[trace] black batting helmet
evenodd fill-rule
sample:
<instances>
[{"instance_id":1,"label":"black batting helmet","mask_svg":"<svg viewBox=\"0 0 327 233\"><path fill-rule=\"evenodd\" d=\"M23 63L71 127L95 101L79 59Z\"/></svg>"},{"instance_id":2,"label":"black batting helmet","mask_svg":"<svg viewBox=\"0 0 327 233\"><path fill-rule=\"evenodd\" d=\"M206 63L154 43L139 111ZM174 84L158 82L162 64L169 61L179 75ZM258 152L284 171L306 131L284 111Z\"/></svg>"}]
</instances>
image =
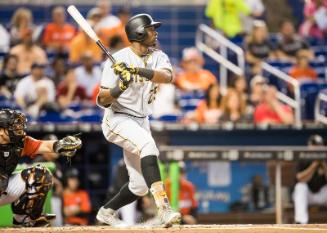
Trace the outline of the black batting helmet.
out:
<instances>
[{"instance_id":1,"label":"black batting helmet","mask_svg":"<svg viewBox=\"0 0 327 233\"><path fill-rule=\"evenodd\" d=\"M26 123L26 118L24 114L15 110L9 109L1 109L0 112L0 128L3 128L8 130L10 141L13 143L20 142L18 141L22 140L25 135Z\"/></svg>"},{"instance_id":2,"label":"black batting helmet","mask_svg":"<svg viewBox=\"0 0 327 233\"><path fill-rule=\"evenodd\" d=\"M160 27L162 23L160 22L155 22L149 14L138 14L129 19L125 27L125 30L128 38L130 42L135 41L139 42L143 42L146 38L147 34L145 29L152 26L156 28Z\"/></svg>"}]
</instances>

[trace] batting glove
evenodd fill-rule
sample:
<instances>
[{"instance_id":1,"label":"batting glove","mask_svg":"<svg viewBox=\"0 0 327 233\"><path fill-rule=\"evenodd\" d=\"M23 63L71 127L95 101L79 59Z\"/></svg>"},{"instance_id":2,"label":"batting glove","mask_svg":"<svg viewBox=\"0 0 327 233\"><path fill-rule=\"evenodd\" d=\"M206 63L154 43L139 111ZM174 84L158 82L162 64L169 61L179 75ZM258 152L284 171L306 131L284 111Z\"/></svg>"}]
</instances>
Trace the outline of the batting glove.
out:
<instances>
[{"instance_id":1,"label":"batting glove","mask_svg":"<svg viewBox=\"0 0 327 233\"><path fill-rule=\"evenodd\" d=\"M115 74L118 75L122 73L123 71L128 70L127 64L123 62L118 62L114 64L113 63L112 67L114 71Z\"/></svg>"},{"instance_id":2,"label":"batting glove","mask_svg":"<svg viewBox=\"0 0 327 233\"><path fill-rule=\"evenodd\" d=\"M128 70L124 70L120 73L119 78L119 88L123 91L125 91L133 80L132 74Z\"/></svg>"}]
</instances>

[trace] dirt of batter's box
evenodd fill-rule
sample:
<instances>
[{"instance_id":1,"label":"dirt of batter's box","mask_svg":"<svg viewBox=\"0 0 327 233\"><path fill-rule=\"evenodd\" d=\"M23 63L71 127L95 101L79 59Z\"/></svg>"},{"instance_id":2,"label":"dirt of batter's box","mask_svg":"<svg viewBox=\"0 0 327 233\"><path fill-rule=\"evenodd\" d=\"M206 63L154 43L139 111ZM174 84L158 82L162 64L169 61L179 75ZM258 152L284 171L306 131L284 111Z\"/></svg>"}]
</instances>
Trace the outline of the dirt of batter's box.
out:
<instances>
[{"instance_id":1,"label":"dirt of batter's box","mask_svg":"<svg viewBox=\"0 0 327 233\"><path fill-rule=\"evenodd\" d=\"M327 224L310 224L306 225L201 225L175 226L167 229L163 228L135 227L120 229L115 229L108 226L97 226L75 227L60 227L38 228L1 228L0 233L21 233L25 232L30 233L78 233L82 232L85 233L287 233L327 233Z\"/></svg>"}]
</instances>

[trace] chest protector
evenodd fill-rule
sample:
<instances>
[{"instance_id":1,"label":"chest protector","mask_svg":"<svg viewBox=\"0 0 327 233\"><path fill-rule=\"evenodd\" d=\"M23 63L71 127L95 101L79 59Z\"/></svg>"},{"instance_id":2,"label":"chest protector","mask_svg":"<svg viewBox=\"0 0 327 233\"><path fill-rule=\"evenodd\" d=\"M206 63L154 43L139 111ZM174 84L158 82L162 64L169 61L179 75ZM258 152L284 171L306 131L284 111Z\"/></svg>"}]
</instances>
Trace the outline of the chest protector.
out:
<instances>
[{"instance_id":1,"label":"chest protector","mask_svg":"<svg viewBox=\"0 0 327 233\"><path fill-rule=\"evenodd\" d=\"M3 145L0 145L0 174L6 174L9 178L14 171L20 159L23 148L23 141L19 142L21 143L14 143L16 144L11 143Z\"/></svg>"}]
</instances>

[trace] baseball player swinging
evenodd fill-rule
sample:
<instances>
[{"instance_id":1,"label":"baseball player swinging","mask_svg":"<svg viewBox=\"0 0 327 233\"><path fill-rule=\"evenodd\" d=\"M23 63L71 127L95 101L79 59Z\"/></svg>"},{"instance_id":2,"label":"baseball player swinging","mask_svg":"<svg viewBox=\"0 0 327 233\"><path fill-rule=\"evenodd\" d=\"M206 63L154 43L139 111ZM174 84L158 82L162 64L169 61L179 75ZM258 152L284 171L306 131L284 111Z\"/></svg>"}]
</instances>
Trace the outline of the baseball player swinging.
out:
<instances>
[{"instance_id":1,"label":"baseball player swinging","mask_svg":"<svg viewBox=\"0 0 327 233\"><path fill-rule=\"evenodd\" d=\"M13 225L17 227L27 227L50 226L49 220L55 217L54 215L46 215L42 214L44 203L48 192L52 186L52 176L48 169L39 165L28 168L16 173L14 171L21 157L26 156L33 158L40 154L56 158L59 154L70 157L74 155L77 149L81 148L81 140L74 136L68 136L58 141L52 140L38 140L26 135L25 131L26 127L26 119L25 115L17 111L8 109L1 109L0 112L0 206L11 203L12 210L14 214Z\"/></svg>"},{"instance_id":2,"label":"baseball player swinging","mask_svg":"<svg viewBox=\"0 0 327 233\"><path fill-rule=\"evenodd\" d=\"M162 24L159 22L155 22L149 14L139 14L131 18L126 25L125 30L131 45L119 51L113 55L117 62L113 66L109 59L105 64L101 81L101 85L97 101L99 106L105 108L105 112L102 124L102 128L104 135L108 141L118 145L123 148L124 155L124 159L129 175L129 181L121 188L120 192L107 203L100 208L96 217L98 221L116 227L124 227L127 225L117 217L116 211L120 208L147 194L149 189L153 195L158 211L158 216L162 226L168 227L175 223L179 223L181 217L180 213L173 211L170 206L163 183L161 180L158 164L158 158L159 152L150 131L150 127L148 117L151 112L152 105L156 92L158 83L167 83L172 82L173 78L172 68L168 56L163 52L157 49L153 48L156 42L158 33L155 30Z\"/></svg>"}]
</instances>

